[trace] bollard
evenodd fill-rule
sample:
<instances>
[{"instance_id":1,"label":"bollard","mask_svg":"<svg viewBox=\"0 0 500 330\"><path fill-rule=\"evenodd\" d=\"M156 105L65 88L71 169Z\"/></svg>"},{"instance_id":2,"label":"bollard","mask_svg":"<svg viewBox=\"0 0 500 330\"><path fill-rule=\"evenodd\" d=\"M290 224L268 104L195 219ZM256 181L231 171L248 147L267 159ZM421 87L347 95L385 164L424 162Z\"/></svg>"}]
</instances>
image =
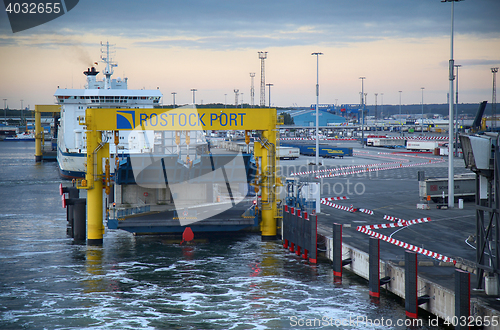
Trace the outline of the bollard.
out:
<instances>
[{"instance_id":1,"label":"bollard","mask_svg":"<svg viewBox=\"0 0 500 330\"><path fill-rule=\"evenodd\" d=\"M468 320L470 315L470 273L459 269L455 269L455 315L458 320L464 319ZM459 324L454 329L469 329L468 325Z\"/></svg>"},{"instance_id":2,"label":"bollard","mask_svg":"<svg viewBox=\"0 0 500 330\"><path fill-rule=\"evenodd\" d=\"M417 291L417 254L414 252L406 250L405 253L405 306L406 316L412 318L418 318Z\"/></svg>"},{"instance_id":3,"label":"bollard","mask_svg":"<svg viewBox=\"0 0 500 330\"><path fill-rule=\"evenodd\" d=\"M335 277L342 277L342 224L333 223L333 251L332 249L333 256L332 261L333 259L333 273Z\"/></svg>"},{"instance_id":4,"label":"bollard","mask_svg":"<svg viewBox=\"0 0 500 330\"><path fill-rule=\"evenodd\" d=\"M309 258L309 262L313 263L317 263L317 215L316 212L313 216L309 215L310 222L309 224L311 229L310 230L310 249L308 250Z\"/></svg>"},{"instance_id":5,"label":"bollard","mask_svg":"<svg viewBox=\"0 0 500 330\"><path fill-rule=\"evenodd\" d=\"M282 225L283 235L282 240L283 238L283 246L286 250L288 248L289 242L289 227L290 227L289 223L290 219L289 221L290 216L289 209L288 205L284 205L283 220Z\"/></svg>"},{"instance_id":6,"label":"bollard","mask_svg":"<svg viewBox=\"0 0 500 330\"><path fill-rule=\"evenodd\" d=\"M84 242L86 239L86 234L87 230L86 225L86 199L80 198L82 199L75 199L73 204L74 222L73 230L74 234L74 240L80 242Z\"/></svg>"},{"instance_id":7,"label":"bollard","mask_svg":"<svg viewBox=\"0 0 500 330\"><path fill-rule=\"evenodd\" d=\"M69 201L63 196L64 202L62 206L66 208L67 218L67 235L73 238L74 236L74 218L73 203L69 202L70 203L66 202ZM78 199L79 197L79 190L75 187L63 187L61 183L59 187L61 197L63 194L67 193L68 194L68 198L72 200L74 199Z\"/></svg>"},{"instance_id":8,"label":"bollard","mask_svg":"<svg viewBox=\"0 0 500 330\"><path fill-rule=\"evenodd\" d=\"M380 239L374 237L370 237L369 244L369 295L376 298L380 297Z\"/></svg>"}]
</instances>

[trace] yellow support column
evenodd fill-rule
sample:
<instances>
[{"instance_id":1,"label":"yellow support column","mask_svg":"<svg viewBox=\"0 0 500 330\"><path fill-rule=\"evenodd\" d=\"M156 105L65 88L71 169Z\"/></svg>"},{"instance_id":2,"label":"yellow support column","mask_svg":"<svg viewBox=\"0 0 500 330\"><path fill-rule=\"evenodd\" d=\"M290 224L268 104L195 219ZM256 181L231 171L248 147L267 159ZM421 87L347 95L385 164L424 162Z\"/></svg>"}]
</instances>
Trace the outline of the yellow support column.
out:
<instances>
[{"instance_id":1,"label":"yellow support column","mask_svg":"<svg viewBox=\"0 0 500 330\"><path fill-rule=\"evenodd\" d=\"M109 156L109 146L107 142L103 144L102 137L102 132L96 130L94 123L96 119L95 109L87 109L86 116L87 134L87 166L86 177L87 185L87 245L102 245L103 241L104 228L103 223L103 168L102 159Z\"/></svg>"},{"instance_id":2,"label":"yellow support column","mask_svg":"<svg viewBox=\"0 0 500 330\"><path fill-rule=\"evenodd\" d=\"M42 140L44 136L41 124L41 113L38 105L35 105L35 161L37 162L41 162L42 160Z\"/></svg>"},{"instance_id":3,"label":"yellow support column","mask_svg":"<svg viewBox=\"0 0 500 330\"><path fill-rule=\"evenodd\" d=\"M276 219L276 198L275 194L276 176L275 160L276 154L276 115L274 115L271 125L267 130L263 132L262 138L264 145L261 145L261 162L262 166L261 175L261 191L262 189L261 198L262 206L261 237L264 241L276 239L277 230Z\"/></svg>"}]
</instances>

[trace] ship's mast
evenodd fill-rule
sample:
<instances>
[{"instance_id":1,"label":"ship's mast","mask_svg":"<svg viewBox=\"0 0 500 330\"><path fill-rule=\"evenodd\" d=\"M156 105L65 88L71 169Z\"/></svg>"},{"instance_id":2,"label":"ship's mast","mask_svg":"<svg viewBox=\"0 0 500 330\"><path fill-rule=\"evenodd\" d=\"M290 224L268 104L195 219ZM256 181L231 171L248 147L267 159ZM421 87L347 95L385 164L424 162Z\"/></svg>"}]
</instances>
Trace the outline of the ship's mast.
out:
<instances>
[{"instance_id":1,"label":"ship's mast","mask_svg":"<svg viewBox=\"0 0 500 330\"><path fill-rule=\"evenodd\" d=\"M111 89L110 78L113 73L113 68L117 66L117 65L113 60L110 55L115 52L109 50L114 45L110 45L108 41L105 44L101 42L101 61L106 64L106 67L103 73L105 76L105 84L104 88L107 89Z\"/></svg>"}]
</instances>

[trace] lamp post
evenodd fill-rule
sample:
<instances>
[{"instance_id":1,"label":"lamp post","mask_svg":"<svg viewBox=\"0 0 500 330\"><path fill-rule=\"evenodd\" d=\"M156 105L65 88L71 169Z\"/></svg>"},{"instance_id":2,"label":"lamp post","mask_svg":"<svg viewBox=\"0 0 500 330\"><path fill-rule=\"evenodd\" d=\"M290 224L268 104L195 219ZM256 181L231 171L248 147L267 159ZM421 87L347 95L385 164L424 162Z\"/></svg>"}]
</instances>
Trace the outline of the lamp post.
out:
<instances>
[{"instance_id":1,"label":"lamp post","mask_svg":"<svg viewBox=\"0 0 500 330\"><path fill-rule=\"evenodd\" d=\"M400 134L401 134L403 130L402 128L403 124L402 123L402 119L401 114L402 116L401 109L401 101L402 91L399 91L399 119L401 123L401 130Z\"/></svg>"},{"instance_id":2,"label":"lamp post","mask_svg":"<svg viewBox=\"0 0 500 330\"><path fill-rule=\"evenodd\" d=\"M6 110L6 105L7 99L5 98L3 99L4 103L4 115L5 125L7 125L7 121Z\"/></svg>"},{"instance_id":3,"label":"lamp post","mask_svg":"<svg viewBox=\"0 0 500 330\"><path fill-rule=\"evenodd\" d=\"M319 52L315 52L310 55L312 55L317 57L317 73L316 94L316 110L315 108L316 116L316 143L315 162L318 167L319 165L319 110L318 112L319 106L319 55L323 55L323 53Z\"/></svg>"},{"instance_id":4,"label":"lamp post","mask_svg":"<svg viewBox=\"0 0 500 330\"><path fill-rule=\"evenodd\" d=\"M458 157L458 97L459 91L458 86L459 88L458 81L458 74L459 70L458 70L461 65L454 65L455 68L456 66L456 91L455 110L455 157Z\"/></svg>"},{"instance_id":5,"label":"lamp post","mask_svg":"<svg viewBox=\"0 0 500 330\"><path fill-rule=\"evenodd\" d=\"M191 89L191 90L193 93L193 105L195 105L195 91L196 93L197 89Z\"/></svg>"},{"instance_id":6,"label":"lamp post","mask_svg":"<svg viewBox=\"0 0 500 330\"><path fill-rule=\"evenodd\" d=\"M492 122L492 126L496 131L496 76L498 72L499 67L494 67L490 69L493 75L493 80L492 99L492 116L493 120Z\"/></svg>"},{"instance_id":7,"label":"lamp post","mask_svg":"<svg viewBox=\"0 0 500 330\"><path fill-rule=\"evenodd\" d=\"M422 95L421 106L422 110L421 123L422 128L421 130L423 136L424 134L424 89L426 88L422 87L421 86Z\"/></svg>"},{"instance_id":8,"label":"lamp post","mask_svg":"<svg viewBox=\"0 0 500 330\"><path fill-rule=\"evenodd\" d=\"M399 118L401 121L401 113L402 115L401 108L401 99L402 91L399 91Z\"/></svg>"},{"instance_id":9,"label":"lamp post","mask_svg":"<svg viewBox=\"0 0 500 330\"><path fill-rule=\"evenodd\" d=\"M364 107L364 79L366 79L366 77L360 77L359 80L360 78L362 82L361 101L361 110L362 114L361 118L361 128L362 132L361 139L361 145L363 149L364 147L364 114L365 110Z\"/></svg>"},{"instance_id":10,"label":"lamp post","mask_svg":"<svg viewBox=\"0 0 500 330\"><path fill-rule=\"evenodd\" d=\"M175 95L178 93L175 92L170 93L173 95L173 108L177 107L176 106L175 101Z\"/></svg>"},{"instance_id":11,"label":"lamp post","mask_svg":"<svg viewBox=\"0 0 500 330\"><path fill-rule=\"evenodd\" d=\"M383 101L383 97L384 93L381 93L381 117L382 121L384 119L383 112L384 111L383 108L384 103Z\"/></svg>"},{"instance_id":12,"label":"lamp post","mask_svg":"<svg viewBox=\"0 0 500 330\"><path fill-rule=\"evenodd\" d=\"M454 136L453 117L453 110L454 106L453 93L454 85L453 87L454 73L453 44L454 24L454 3L462 0L441 0L441 2L451 2L451 26L450 49L449 72L449 141L448 148L449 146L448 165L448 207L453 209L454 205L454 165L453 146L454 142L453 140Z\"/></svg>"},{"instance_id":13,"label":"lamp post","mask_svg":"<svg viewBox=\"0 0 500 330\"><path fill-rule=\"evenodd\" d=\"M20 123L23 123L24 121L23 119L24 115L23 117L24 112L23 107L23 101L25 100L21 99L20 102L21 100L21 114Z\"/></svg>"},{"instance_id":14,"label":"lamp post","mask_svg":"<svg viewBox=\"0 0 500 330\"><path fill-rule=\"evenodd\" d=\"M269 87L269 109L271 106L271 86L274 86L274 84L269 83L265 85Z\"/></svg>"}]
</instances>

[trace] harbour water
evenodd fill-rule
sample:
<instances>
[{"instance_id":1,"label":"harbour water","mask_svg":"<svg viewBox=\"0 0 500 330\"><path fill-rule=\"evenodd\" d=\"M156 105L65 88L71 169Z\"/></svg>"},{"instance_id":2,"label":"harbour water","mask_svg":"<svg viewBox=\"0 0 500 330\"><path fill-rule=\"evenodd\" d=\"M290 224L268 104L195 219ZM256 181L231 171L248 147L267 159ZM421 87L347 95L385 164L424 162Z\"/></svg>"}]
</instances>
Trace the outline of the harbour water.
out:
<instances>
[{"instance_id":1,"label":"harbour water","mask_svg":"<svg viewBox=\"0 0 500 330\"><path fill-rule=\"evenodd\" d=\"M34 142L0 142L0 329L442 329L428 325L428 316L423 317L423 326L406 326L404 307L392 298L383 295L379 303L371 302L366 284L353 275L344 274L342 284L335 284L330 264L311 265L283 249L279 242L261 242L259 235L251 234L211 237L192 245L181 246L175 241L159 236L136 236L120 231L107 231L103 247L91 247L74 243L66 234L66 218L57 187L61 181L55 163L34 164Z\"/></svg>"}]
</instances>

